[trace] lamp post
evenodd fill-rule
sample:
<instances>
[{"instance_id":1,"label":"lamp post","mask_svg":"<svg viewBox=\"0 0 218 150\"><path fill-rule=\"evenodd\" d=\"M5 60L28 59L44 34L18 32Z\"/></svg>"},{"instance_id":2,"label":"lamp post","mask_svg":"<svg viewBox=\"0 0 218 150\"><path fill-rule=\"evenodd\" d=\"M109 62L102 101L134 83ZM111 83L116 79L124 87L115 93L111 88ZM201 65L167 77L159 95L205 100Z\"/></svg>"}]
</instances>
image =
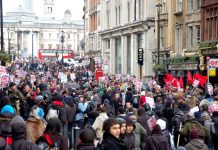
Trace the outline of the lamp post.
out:
<instances>
[{"instance_id":1,"label":"lamp post","mask_svg":"<svg viewBox=\"0 0 218 150\"><path fill-rule=\"evenodd\" d=\"M206 57L207 65L207 85L209 85L210 81L209 83L209 78L210 64L210 57L208 57L210 56Z\"/></svg>"},{"instance_id":2,"label":"lamp post","mask_svg":"<svg viewBox=\"0 0 218 150\"><path fill-rule=\"evenodd\" d=\"M10 56L10 39L9 35L10 31L9 26L7 30L8 34L8 53Z\"/></svg>"},{"instance_id":3,"label":"lamp post","mask_svg":"<svg viewBox=\"0 0 218 150\"><path fill-rule=\"evenodd\" d=\"M65 39L64 34L63 28L61 32L62 32L61 38L62 48L62 64L64 61L63 53L64 41L64 37Z\"/></svg>"},{"instance_id":4,"label":"lamp post","mask_svg":"<svg viewBox=\"0 0 218 150\"><path fill-rule=\"evenodd\" d=\"M33 63L33 59L34 47L34 39L33 41L34 36L34 32L32 30L32 61Z\"/></svg>"},{"instance_id":5,"label":"lamp post","mask_svg":"<svg viewBox=\"0 0 218 150\"><path fill-rule=\"evenodd\" d=\"M160 3L156 5L157 9L157 48L158 62L157 62L159 66L160 62L160 10L162 6Z\"/></svg>"},{"instance_id":6,"label":"lamp post","mask_svg":"<svg viewBox=\"0 0 218 150\"><path fill-rule=\"evenodd\" d=\"M0 22L1 36L1 42L0 40L1 44L1 52L4 52L4 41L3 34L4 36L3 31L3 11L2 0L0 0Z\"/></svg>"},{"instance_id":7,"label":"lamp post","mask_svg":"<svg viewBox=\"0 0 218 150\"><path fill-rule=\"evenodd\" d=\"M158 56L157 60L158 58L157 62L158 66L160 65L160 10L162 5L159 3L156 5L157 9L157 58ZM159 83L160 70L159 72L158 70L158 75L157 79L158 77L157 81L158 79L158 85Z\"/></svg>"}]
</instances>

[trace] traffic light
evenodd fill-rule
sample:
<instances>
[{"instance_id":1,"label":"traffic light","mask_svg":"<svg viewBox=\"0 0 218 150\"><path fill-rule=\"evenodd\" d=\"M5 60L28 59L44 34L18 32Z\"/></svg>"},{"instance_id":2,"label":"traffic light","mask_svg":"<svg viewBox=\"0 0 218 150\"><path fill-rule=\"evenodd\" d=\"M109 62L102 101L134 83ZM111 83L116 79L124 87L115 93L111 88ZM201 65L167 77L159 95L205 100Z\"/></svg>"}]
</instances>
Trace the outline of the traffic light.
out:
<instances>
[{"instance_id":1,"label":"traffic light","mask_svg":"<svg viewBox=\"0 0 218 150\"><path fill-rule=\"evenodd\" d=\"M138 48L138 63L139 65L143 65L143 61L144 61L143 55L144 53L143 48Z\"/></svg>"}]
</instances>

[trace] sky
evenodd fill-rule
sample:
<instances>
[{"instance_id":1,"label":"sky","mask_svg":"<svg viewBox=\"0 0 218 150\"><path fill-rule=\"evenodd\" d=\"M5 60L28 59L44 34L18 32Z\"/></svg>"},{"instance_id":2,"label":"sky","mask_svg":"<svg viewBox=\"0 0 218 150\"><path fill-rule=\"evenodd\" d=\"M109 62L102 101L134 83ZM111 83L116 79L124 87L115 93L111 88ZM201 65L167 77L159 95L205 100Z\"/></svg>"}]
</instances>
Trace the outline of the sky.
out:
<instances>
[{"instance_id":1,"label":"sky","mask_svg":"<svg viewBox=\"0 0 218 150\"><path fill-rule=\"evenodd\" d=\"M66 9L69 9L71 11L72 17L71 15L72 20L82 20L83 12L83 10L84 0L55 0L56 10L56 14L55 12L56 19L63 19L64 13ZM25 0L3 0L3 11L4 15L5 13L13 10L18 8L20 4L21 5L24 6L23 1ZM34 11L39 17L43 17L43 10L44 12L43 1L45 0L33 0L34 2Z\"/></svg>"}]
</instances>

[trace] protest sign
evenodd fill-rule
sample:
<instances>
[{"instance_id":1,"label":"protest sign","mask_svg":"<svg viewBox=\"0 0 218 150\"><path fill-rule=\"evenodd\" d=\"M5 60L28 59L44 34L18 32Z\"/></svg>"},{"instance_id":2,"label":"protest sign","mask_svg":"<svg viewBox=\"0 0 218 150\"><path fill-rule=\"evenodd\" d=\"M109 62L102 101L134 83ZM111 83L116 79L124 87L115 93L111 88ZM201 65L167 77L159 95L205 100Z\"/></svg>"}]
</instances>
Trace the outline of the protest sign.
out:
<instances>
[{"instance_id":1,"label":"protest sign","mask_svg":"<svg viewBox=\"0 0 218 150\"><path fill-rule=\"evenodd\" d=\"M155 126L157 121L154 115L147 121L147 123L151 131L153 130L154 126Z\"/></svg>"},{"instance_id":2,"label":"protest sign","mask_svg":"<svg viewBox=\"0 0 218 150\"><path fill-rule=\"evenodd\" d=\"M10 80L10 76L7 74L2 74L0 78L1 78L0 83L0 87L2 88L6 88L9 84Z\"/></svg>"},{"instance_id":3,"label":"protest sign","mask_svg":"<svg viewBox=\"0 0 218 150\"><path fill-rule=\"evenodd\" d=\"M151 108L155 108L155 106L154 99L150 97L146 97L146 103L148 103L149 104Z\"/></svg>"}]
</instances>

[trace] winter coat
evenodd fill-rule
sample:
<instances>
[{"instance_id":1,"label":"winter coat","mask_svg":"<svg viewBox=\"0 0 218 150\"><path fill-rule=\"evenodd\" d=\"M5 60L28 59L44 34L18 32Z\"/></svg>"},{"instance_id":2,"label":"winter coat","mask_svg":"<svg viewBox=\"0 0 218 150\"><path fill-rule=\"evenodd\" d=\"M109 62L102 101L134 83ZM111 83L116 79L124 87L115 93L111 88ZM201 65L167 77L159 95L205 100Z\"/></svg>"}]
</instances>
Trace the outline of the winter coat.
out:
<instances>
[{"instance_id":1,"label":"winter coat","mask_svg":"<svg viewBox=\"0 0 218 150\"><path fill-rule=\"evenodd\" d=\"M71 106L67 104L65 104L66 116L68 123L69 124L73 124L74 119L75 121L76 110L76 106L74 105L75 106Z\"/></svg>"},{"instance_id":2,"label":"winter coat","mask_svg":"<svg viewBox=\"0 0 218 150\"><path fill-rule=\"evenodd\" d=\"M86 111L88 104L88 102L82 103L83 102L79 102L77 107L78 111L76 115L76 120L75 118L76 121L81 120L85 119L84 118L84 112Z\"/></svg>"},{"instance_id":3,"label":"winter coat","mask_svg":"<svg viewBox=\"0 0 218 150\"><path fill-rule=\"evenodd\" d=\"M135 147L140 149L141 144L145 145L143 144L145 144L145 140L147 136L147 131L142 127L140 123L136 122L135 125L135 130L134 128L135 136Z\"/></svg>"},{"instance_id":4,"label":"winter coat","mask_svg":"<svg viewBox=\"0 0 218 150\"><path fill-rule=\"evenodd\" d=\"M118 139L109 133L107 133L105 132L103 136L103 140L100 145L101 148L99 149L104 150L112 150L110 149L117 150L127 150L127 146L119 139Z\"/></svg>"},{"instance_id":5,"label":"winter coat","mask_svg":"<svg viewBox=\"0 0 218 150\"><path fill-rule=\"evenodd\" d=\"M46 125L42 120L35 118L31 117L27 119L26 124L27 138L28 140L33 142L35 143L38 138L43 135L44 131L46 127Z\"/></svg>"},{"instance_id":6,"label":"winter coat","mask_svg":"<svg viewBox=\"0 0 218 150\"><path fill-rule=\"evenodd\" d=\"M27 140L26 139L26 129L25 125L21 124L22 123L18 123L13 125L12 134L13 143L12 144L12 149L15 150L39 150L39 149L36 144Z\"/></svg>"},{"instance_id":7,"label":"winter coat","mask_svg":"<svg viewBox=\"0 0 218 150\"><path fill-rule=\"evenodd\" d=\"M43 143L47 145L49 145L49 147L54 148L56 142L57 144L58 142L58 148L61 150L66 150L70 149L68 147L68 141L64 136L57 134L59 135L55 135L45 134L39 138L36 142L36 143L38 146L42 144L40 143Z\"/></svg>"},{"instance_id":8,"label":"winter coat","mask_svg":"<svg viewBox=\"0 0 218 150\"><path fill-rule=\"evenodd\" d=\"M146 103L146 99L145 95L142 95L140 98L140 107L141 107Z\"/></svg>"},{"instance_id":9,"label":"winter coat","mask_svg":"<svg viewBox=\"0 0 218 150\"><path fill-rule=\"evenodd\" d=\"M194 128L198 129L200 133L200 137L206 141L207 143L210 139L210 136L208 130L202 125L197 121L195 120L188 120L184 125L180 132L183 136L187 137L188 140L189 134L193 128Z\"/></svg>"},{"instance_id":10,"label":"winter coat","mask_svg":"<svg viewBox=\"0 0 218 150\"><path fill-rule=\"evenodd\" d=\"M169 145L169 143L167 137L165 137L161 134L154 134L151 136L149 136L146 142L144 150L170 150Z\"/></svg>"},{"instance_id":11,"label":"winter coat","mask_svg":"<svg viewBox=\"0 0 218 150\"><path fill-rule=\"evenodd\" d=\"M204 141L200 139L192 139L189 143L185 145L186 150L208 150L208 148L206 144L204 144Z\"/></svg>"},{"instance_id":12,"label":"winter coat","mask_svg":"<svg viewBox=\"0 0 218 150\"><path fill-rule=\"evenodd\" d=\"M90 144L82 143L77 145L77 150L97 150L97 147L96 149L94 144Z\"/></svg>"},{"instance_id":13,"label":"winter coat","mask_svg":"<svg viewBox=\"0 0 218 150\"><path fill-rule=\"evenodd\" d=\"M10 122L15 115L8 113L2 113L4 114L0 114L0 136L12 136L12 132L11 128L7 128L10 127L10 125L9 127Z\"/></svg>"},{"instance_id":14,"label":"winter coat","mask_svg":"<svg viewBox=\"0 0 218 150\"><path fill-rule=\"evenodd\" d=\"M97 138L101 139L103 136L103 123L107 118L108 120L108 117L106 113L107 112L103 112L99 114L99 115L94 122L92 126L93 128L94 130L95 128Z\"/></svg>"},{"instance_id":15,"label":"winter coat","mask_svg":"<svg viewBox=\"0 0 218 150\"><path fill-rule=\"evenodd\" d=\"M149 120L150 116L146 115L144 108L143 109L142 107L138 109L138 115L137 122L141 124L141 125L147 132L148 137L150 134L151 136L151 131L148 125L147 121Z\"/></svg>"},{"instance_id":16,"label":"winter coat","mask_svg":"<svg viewBox=\"0 0 218 150\"><path fill-rule=\"evenodd\" d=\"M136 148L135 144L136 142L136 135L134 131L133 132L125 135L124 142L128 148L128 150L135 150Z\"/></svg>"}]
</instances>

